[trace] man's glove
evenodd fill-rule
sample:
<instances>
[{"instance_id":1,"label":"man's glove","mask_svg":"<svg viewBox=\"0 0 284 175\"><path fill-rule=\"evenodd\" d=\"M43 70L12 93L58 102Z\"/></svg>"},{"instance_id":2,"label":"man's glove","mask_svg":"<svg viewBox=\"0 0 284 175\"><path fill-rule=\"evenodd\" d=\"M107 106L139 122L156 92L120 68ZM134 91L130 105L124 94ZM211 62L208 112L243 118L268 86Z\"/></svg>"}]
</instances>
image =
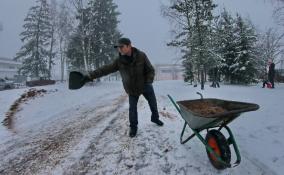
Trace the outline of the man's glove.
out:
<instances>
[{"instance_id":1,"label":"man's glove","mask_svg":"<svg viewBox=\"0 0 284 175\"><path fill-rule=\"evenodd\" d=\"M85 83L93 81L89 75L84 75L82 79L82 82Z\"/></svg>"}]
</instances>

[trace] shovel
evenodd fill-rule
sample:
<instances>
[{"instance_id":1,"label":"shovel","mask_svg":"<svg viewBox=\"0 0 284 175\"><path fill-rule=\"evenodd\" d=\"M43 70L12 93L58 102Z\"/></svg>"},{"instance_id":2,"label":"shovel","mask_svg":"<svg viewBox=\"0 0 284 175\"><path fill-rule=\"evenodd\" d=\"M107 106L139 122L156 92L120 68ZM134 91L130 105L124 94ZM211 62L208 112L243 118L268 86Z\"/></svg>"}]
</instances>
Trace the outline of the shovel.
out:
<instances>
[{"instance_id":1,"label":"shovel","mask_svg":"<svg viewBox=\"0 0 284 175\"><path fill-rule=\"evenodd\" d=\"M85 83L83 79L84 75L81 73L76 71L72 71L71 73L70 71L69 78L69 89L72 90L80 89L83 85L84 86Z\"/></svg>"}]
</instances>

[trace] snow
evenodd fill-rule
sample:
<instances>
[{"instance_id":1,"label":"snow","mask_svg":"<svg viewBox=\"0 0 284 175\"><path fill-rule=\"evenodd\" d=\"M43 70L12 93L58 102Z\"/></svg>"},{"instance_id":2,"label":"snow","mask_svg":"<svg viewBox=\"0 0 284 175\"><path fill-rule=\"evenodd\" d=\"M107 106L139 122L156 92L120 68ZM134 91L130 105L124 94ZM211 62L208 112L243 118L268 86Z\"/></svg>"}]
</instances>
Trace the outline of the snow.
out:
<instances>
[{"instance_id":1,"label":"snow","mask_svg":"<svg viewBox=\"0 0 284 175\"><path fill-rule=\"evenodd\" d=\"M284 128L284 111L282 107L284 84L277 84L275 89L261 88L261 85L245 86L222 85L218 88L210 88L207 84L204 91L180 81L159 81L154 83L154 88L156 93L161 120L165 123L164 127L159 127L149 121L151 114L146 100L141 96L138 105L139 124L137 138L128 138L128 99L123 89L121 82L102 82L92 86L86 86L78 90L68 90L66 83L48 86L36 87L38 89L46 89L47 93L28 101L21 105L21 110L15 114L13 129L8 129L0 124L0 174L144 174L245 174L283 174L284 152L284 142L283 138ZM179 143L180 133L184 124L183 120L167 97L169 93L176 101L200 98L196 91L203 93L204 98L215 98L255 103L260 104L260 109L256 111L245 113L229 124L240 150L242 161L239 166L220 171L213 168L208 159L204 146L197 137L184 144ZM0 91L0 108L1 122L4 118L5 114L16 99L29 88L19 89ZM189 135L191 130L187 127L185 135ZM206 131L200 133L205 137ZM234 153L231 161L235 160Z\"/></svg>"}]
</instances>

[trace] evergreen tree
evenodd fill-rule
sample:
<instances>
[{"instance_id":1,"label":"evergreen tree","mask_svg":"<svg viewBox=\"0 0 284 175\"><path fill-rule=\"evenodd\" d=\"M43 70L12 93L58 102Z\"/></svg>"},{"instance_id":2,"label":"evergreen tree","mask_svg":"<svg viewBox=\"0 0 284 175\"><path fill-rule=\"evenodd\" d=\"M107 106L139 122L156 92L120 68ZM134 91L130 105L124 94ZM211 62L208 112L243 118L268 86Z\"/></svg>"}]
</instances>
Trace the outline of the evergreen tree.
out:
<instances>
[{"instance_id":1,"label":"evergreen tree","mask_svg":"<svg viewBox=\"0 0 284 175\"><path fill-rule=\"evenodd\" d=\"M71 36L69 43L68 41L67 52L67 57L68 69L71 68L75 69L76 67L82 69L78 71L86 71L90 70L88 59L89 54L88 53L88 49L90 44L88 34L89 28L88 28L90 12L90 9L87 8L85 3L81 0L73 0L71 1L74 6L76 10L75 15L75 20L77 21L73 21L78 25L74 27L74 32ZM77 65L80 63L83 63L83 65ZM76 55L79 56L80 54L80 57L76 57ZM78 63L73 65L72 64L72 63ZM77 42L79 43L75 43L75 41ZM83 70L81 67L83 66ZM73 48L76 47L78 48Z\"/></svg>"},{"instance_id":2,"label":"evergreen tree","mask_svg":"<svg viewBox=\"0 0 284 175\"><path fill-rule=\"evenodd\" d=\"M256 46L257 36L254 28L250 22L248 21L244 21L240 15L237 15L236 21L236 25L237 43L236 47L237 51L237 54L235 59L235 63L231 67L233 75L231 80L235 83L243 83L247 84L251 83L256 82L256 72L257 74L256 67L257 63L256 62L257 57L256 54Z\"/></svg>"},{"instance_id":3,"label":"evergreen tree","mask_svg":"<svg viewBox=\"0 0 284 175\"><path fill-rule=\"evenodd\" d=\"M212 48L212 27L211 23L214 18L212 14L213 9L217 6L210 0L175 0L170 7L164 10L164 15L168 17L176 23L178 28L181 30L177 32L174 40L167 45L181 48L186 51L182 58L187 60L182 63L186 64L192 63L192 66L185 65L185 73L186 77L192 77L190 72L196 72L191 70L187 70L189 67L197 69L197 71L197 72L201 72L201 81L204 82L205 80L205 72L211 65L214 58L215 60L215 55Z\"/></svg>"},{"instance_id":4,"label":"evergreen tree","mask_svg":"<svg viewBox=\"0 0 284 175\"><path fill-rule=\"evenodd\" d=\"M121 35L118 29L118 21L117 17L119 14L116 9L117 9L117 5L113 3L113 0L91 0L89 4L90 12L91 10L90 22L89 27L90 25L90 30L89 34L91 39L90 51L91 49L90 58L91 58L90 62L93 66L93 68L97 68L105 64L108 64L114 58L117 53L113 48L114 43L116 42Z\"/></svg>"},{"instance_id":5,"label":"evergreen tree","mask_svg":"<svg viewBox=\"0 0 284 175\"><path fill-rule=\"evenodd\" d=\"M83 57L83 52L81 42L81 35L77 34L80 32L75 32L74 34L70 36L70 39L67 48L66 57L68 58L67 63L69 71L70 70L85 70L85 67Z\"/></svg>"},{"instance_id":6,"label":"evergreen tree","mask_svg":"<svg viewBox=\"0 0 284 175\"><path fill-rule=\"evenodd\" d=\"M50 20L49 7L46 0L36 0L37 5L30 8L26 18L24 19L25 23L23 26L25 31L20 34L21 40L24 44L20 50L17 54L15 58L17 60L22 60L23 65L20 69L20 74L26 75L35 78L44 77L48 77L48 69L47 64L49 52L47 47L50 43L50 30L51 32L50 25Z\"/></svg>"},{"instance_id":7,"label":"evergreen tree","mask_svg":"<svg viewBox=\"0 0 284 175\"><path fill-rule=\"evenodd\" d=\"M220 66L219 65L221 72L224 76L226 82L237 84L236 83L248 84L254 82L255 82L257 61L257 57L256 46L257 36L254 28L252 24L248 21L243 20L238 14L235 20L224 8L224 10L217 22L216 27L216 35L215 39L217 48L217 51L221 57Z\"/></svg>"},{"instance_id":8,"label":"evergreen tree","mask_svg":"<svg viewBox=\"0 0 284 175\"><path fill-rule=\"evenodd\" d=\"M233 69L232 65L236 64L235 59L237 55L236 43L237 37L235 34L236 30L235 23L235 21L231 15L224 9L220 16L221 17L217 20L215 36L215 40L216 44L215 45L217 53L219 54L221 58L218 65L217 65L224 76L226 82L231 82L231 81L233 74Z\"/></svg>"},{"instance_id":9,"label":"evergreen tree","mask_svg":"<svg viewBox=\"0 0 284 175\"><path fill-rule=\"evenodd\" d=\"M69 43L73 45L68 47L68 58L70 64L77 63L69 67L79 66L80 68L83 66L77 65L82 63L79 59L83 59L83 64L87 67L86 71L94 69L99 67L110 62L115 56L116 52L113 48L114 44L121 35L118 29L118 22L117 17L119 14L116 9L117 9L117 5L113 4L113 0L90 0L87 7L83 9L78 10L78 16L79 24L72 38L74 39ZM78 44L73 42L75 41L82 41ZM74 47L81 47L81 51L79 48L74 49ZM75 55L77 56L81 55L81 57L74 57ZM79 52L77 53L69 53L70 52Z\"/></svg>"},{"instance_id":10,"label":"evergreen tree","mask_svg":"<svg viewBox=\"0 0 284 175\"><path fill-rule=\"evenodd\" d=\"M193 70L194 70L193 64L189 61L190 60L185 58L190 58L190 56L185 53L183 57L183 62L182 62L184 69L183 78L184 76L184 81L186 82L190 82L192 85L192 83L194 80L194 74ZM184 52L186 52L185 50Z\"/></svg>"}]
</instances>

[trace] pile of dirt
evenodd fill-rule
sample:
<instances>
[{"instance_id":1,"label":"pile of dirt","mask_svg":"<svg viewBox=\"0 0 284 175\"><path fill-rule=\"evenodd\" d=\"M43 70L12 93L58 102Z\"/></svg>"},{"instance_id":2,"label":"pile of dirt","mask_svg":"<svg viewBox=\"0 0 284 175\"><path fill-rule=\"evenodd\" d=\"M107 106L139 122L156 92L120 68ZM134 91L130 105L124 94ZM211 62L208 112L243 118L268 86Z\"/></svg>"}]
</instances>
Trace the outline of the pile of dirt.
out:
<instances>
[{"instance_id":1,"label":"pile of dirt","mask_svg":"<svg viewBox=\"0 0 284 175\"><path fill-rule=\"evenodd\" d=\"M21 95L21 97L16 100L11 106L9 110L6 114L5 118L2 123L4 124L2 125L9 127L7 128L12 129L13 127L13 117L15 114L15 113L19 111L19 109L20 105L30 99L32 99L38 96L43 96L43 94L47 92L46 90L42 89L38 90L34 88L30 89L28 91Z\"/></svg>"},{"instance_id":2,"label":"pile of dirt","mask_svg":"<svg viewBox=\"0 0 284 175\"><path fill-rule=\"evenodd\" d=\"M187 108L196 113L200 114L205 117L212 116L210 115L220 114L226 112L227 110L211 102L205 101L200 101L192 103L191 103L186 106Z\"/></svg>"}]
</instances>

